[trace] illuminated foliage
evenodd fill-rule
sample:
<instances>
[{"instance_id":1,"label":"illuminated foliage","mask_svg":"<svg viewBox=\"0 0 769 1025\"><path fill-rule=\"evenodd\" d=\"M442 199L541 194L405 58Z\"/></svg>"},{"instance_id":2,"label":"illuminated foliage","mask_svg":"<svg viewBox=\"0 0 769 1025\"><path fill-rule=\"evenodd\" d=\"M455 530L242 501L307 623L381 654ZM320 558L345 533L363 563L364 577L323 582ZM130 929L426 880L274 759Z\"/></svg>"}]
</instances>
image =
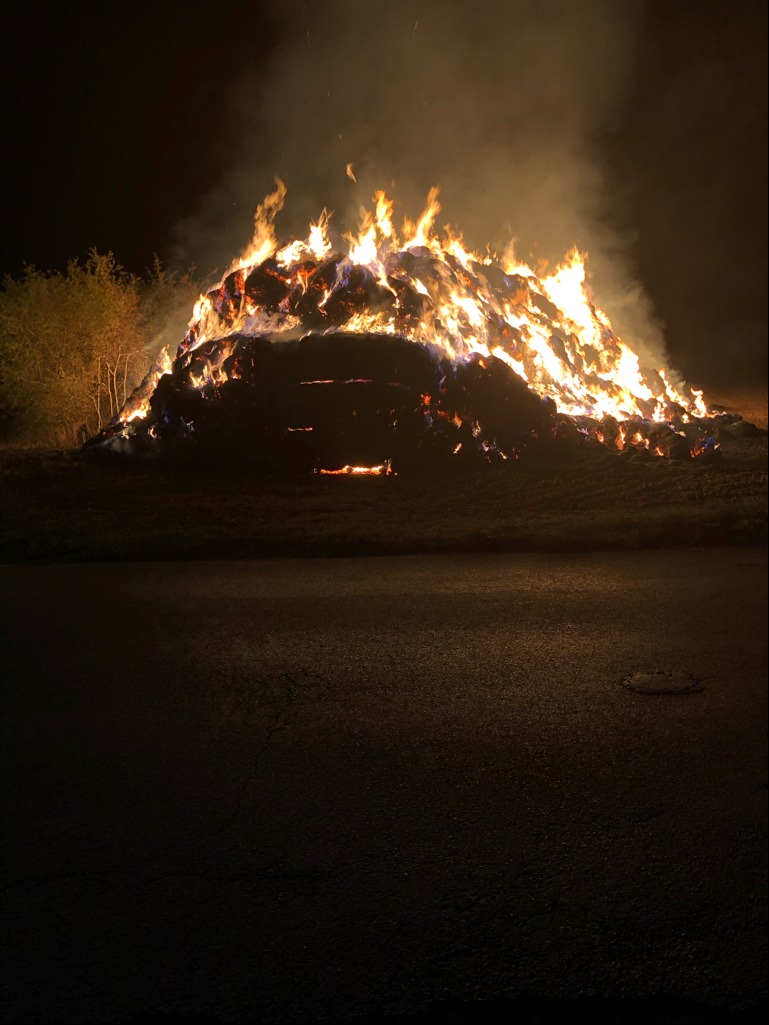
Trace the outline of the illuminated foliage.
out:
<instances>
[{"instance_id":1,"label":"illuminated foliage","mask_svg":"<svg viewBox=\"0 0 769 1025\"><path fill-rule=\"evenodd\" d=\"M81 443L114 415L148 367L153 350L162 344L164 327L178 333L178 319L174 322L175 308L183 305L189 310L190 296L195 293L189 274L181 280L165 274L157 261L147 283L125 272L111 253L101 254L92 249L85 263L70 262L65 273L44 272L28 266L20 280L6 279L0 297L0 436L6 442L67 447Z\"/></svg>"}]
</instances>

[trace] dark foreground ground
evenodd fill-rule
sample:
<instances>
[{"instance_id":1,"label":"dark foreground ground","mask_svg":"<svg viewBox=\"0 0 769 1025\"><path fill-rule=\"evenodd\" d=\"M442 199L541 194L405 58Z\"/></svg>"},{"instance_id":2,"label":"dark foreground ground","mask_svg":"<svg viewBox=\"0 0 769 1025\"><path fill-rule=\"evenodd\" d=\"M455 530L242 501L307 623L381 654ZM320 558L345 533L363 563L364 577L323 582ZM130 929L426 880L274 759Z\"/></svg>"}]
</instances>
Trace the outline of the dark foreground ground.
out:
<instances>
[{"instance_id":1,"label":"dark foreground ground","mask_svg":"<svg viewBox=\"0 0 769 1025\"><path fill-rule=\"evenodd\" d=\"M642 453L576 455L556 463L500 466L433 476L370 478L334 477L266 478L241 466L155 463L114 458L97 459L74 452L0 451L0 561L24 562L263 557L525 551L573 551L706 546L763 542L767 535L767 435L747 433L723 440L722 459L679 463Z\"/></svg>"},{"instance_id":2,"label":"dark foreground ground","mask_svg":"<svg viewBox=\"0 0 769 1025\"><path fill-rule=\"evenodd\" d=\"M745 419L718 433L721 458L681 463L630 450L622 454L579 452L554 460L502 465L469 472L457 464L452 472L412 477L363 478L315 476L267 478L243 465L227 465L227 451L218 462L182 464L87 456L77 452L0 449L0 562L111 561L546 551L622 550L764 543L767 537L767 394L762 384L735 394L709 392L710 400L728 415Z\"/></svg>"},{"instance_id":3,"label":"dark foreground ground","mask_svg":"<svg viewBox=\"0 0 769 1025\"><path fill-rule=\"evenodd\" d=\"M257 1021L271 1022L755 1022L766 1012L766 549L746 547L707 551L169 564L2 567L4 930L3 1019L8 1022Z\"/></svg>"}]
</instances>

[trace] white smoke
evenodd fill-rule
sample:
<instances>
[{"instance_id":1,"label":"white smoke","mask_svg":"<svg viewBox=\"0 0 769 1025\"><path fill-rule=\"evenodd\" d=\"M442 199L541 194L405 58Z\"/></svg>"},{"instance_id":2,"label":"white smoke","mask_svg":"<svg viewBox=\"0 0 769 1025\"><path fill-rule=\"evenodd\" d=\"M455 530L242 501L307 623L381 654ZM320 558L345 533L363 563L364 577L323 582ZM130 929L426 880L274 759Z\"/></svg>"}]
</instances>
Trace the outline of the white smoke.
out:
<instances>
[{"instance_id":1,"label":"white smoke","mask_svg":"<svg viewBox=\"0 0 769 1025\"><path fill-rule=\"evenodd\" d=\"M481 0L474 4L450 0L379 3L333 0L327 4L286 4L281 42L266 59L257 55L245 67L228 106L228 145L236 156L225 179L205 198L199 214L179 226L180 265L221 273L249 239L252 211L278 175L288 186L287 204L277 223L280 237L305 236L308 222L325 206L335 211L333 223L338 231L351 230L376 188L385 188L396 200L400 214L417 215L430 185L441 187L442 218L463 232L470 247L502 252L513 236L519 258L554 263L574 245L589 252L589 270L596 300L608 313L617 329L651 365L665 362L662 334L629 258L630 240L614 227L600 156L600 139L616 125L631 76L640 8L633 0Z\"/></svg>"}]
</instances>

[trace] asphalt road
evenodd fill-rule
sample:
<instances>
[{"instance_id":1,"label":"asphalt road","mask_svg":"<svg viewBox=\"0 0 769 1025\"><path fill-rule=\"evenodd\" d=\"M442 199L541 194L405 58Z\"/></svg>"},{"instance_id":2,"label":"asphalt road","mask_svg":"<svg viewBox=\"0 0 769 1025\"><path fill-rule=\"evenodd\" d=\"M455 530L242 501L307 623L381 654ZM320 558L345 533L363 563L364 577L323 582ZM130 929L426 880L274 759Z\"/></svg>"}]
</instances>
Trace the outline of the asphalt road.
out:
<instances>
[{"instance_id":1,"label":"asphalt road","mask_svg":"<svg viewBox=\"0 0 769 1025\"><path fill-rule=\"evenodd\" d=\"M659 1021L752 1020L766 996L766 549L712 551L263 562L2 567L4 918L3 1020L11 1022L114 1022L151 1019L292 1022L396 1019L428 1021Z\"/></svg>"}]
</instances>

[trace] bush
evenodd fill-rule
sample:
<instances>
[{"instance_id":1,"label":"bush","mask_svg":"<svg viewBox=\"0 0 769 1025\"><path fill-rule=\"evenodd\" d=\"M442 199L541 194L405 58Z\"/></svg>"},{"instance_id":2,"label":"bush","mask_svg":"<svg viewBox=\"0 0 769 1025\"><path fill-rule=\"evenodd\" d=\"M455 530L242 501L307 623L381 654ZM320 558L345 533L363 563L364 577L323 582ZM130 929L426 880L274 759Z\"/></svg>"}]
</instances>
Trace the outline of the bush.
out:
<instances>
[{"instance_id":1,"label":"bush","mask_svg":"<svg viewBox=\"0 0 769 1025\"><path fill-rule=\"evenodd\" d=\"M0 439L28 445L74 446L91 436L118 411L135 385L140 381L160 346L158 338L169 319L178 321L182 302L187 302L188 318L194 292L191 274L179 279L164 274L157 261L150 280L144 283L118 265L112 253L100 254L93 249L84 265L72 260L65 273L41 271L29 266L20 280L6 279L0 297Z\"/></svg>"}]
</instances>

